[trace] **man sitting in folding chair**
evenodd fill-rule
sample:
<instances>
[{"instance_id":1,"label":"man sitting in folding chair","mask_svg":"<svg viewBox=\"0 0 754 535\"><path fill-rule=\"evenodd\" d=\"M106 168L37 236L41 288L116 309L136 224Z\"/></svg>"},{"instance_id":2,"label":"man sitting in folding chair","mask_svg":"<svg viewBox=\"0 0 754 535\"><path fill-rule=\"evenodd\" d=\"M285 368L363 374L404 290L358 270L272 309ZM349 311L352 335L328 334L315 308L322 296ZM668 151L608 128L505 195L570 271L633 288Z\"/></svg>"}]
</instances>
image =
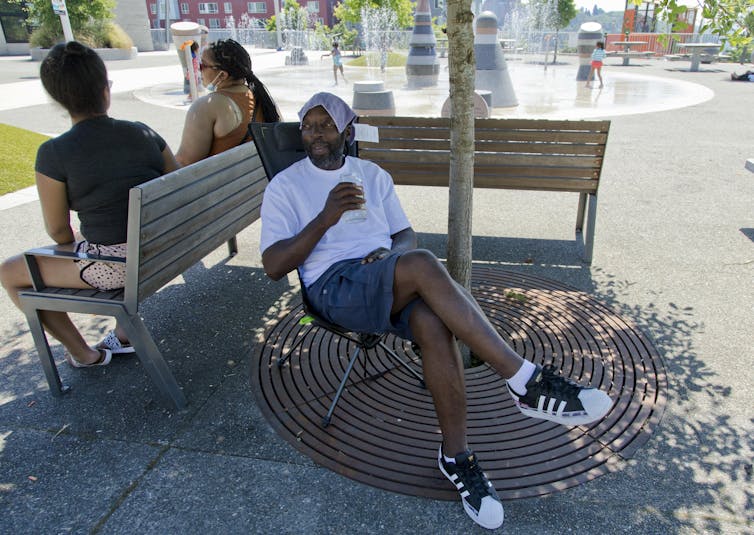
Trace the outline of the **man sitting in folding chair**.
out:
<instances>
[{"instance_id":1,"label":"man sitting in folding chair","mask_svg":"<svg viewBox=\"0 0 754 535\"><path fill-rule=\"evenodd\" d=\"M355 332L390 332L417 343L421 349L424 377L433 399L443 437L438 457L439 470L458 487L466 513L477 523L491 530L503 524L503 507L497 494L466 443L466 399L463 368L456 337L507 380L508 391L523 414L568 425L583 425L600 419L611 409L612 399L595 388L581 387L557 375L551 367L542 368L521 358L501 337L468 292L455 282L437 258L429 251L417 249L417 238L398 200L390 175L374 163L345 155L356 115L344 101L330 93L317 93L299 111L302 140L307 157L275 176L266 189L261 214L262 221L261 250L265 272L275 281L299 268L311 306L325 319ZM347 221L347 217L366 208L365 218Z\"/></svg>"}]
</instances>

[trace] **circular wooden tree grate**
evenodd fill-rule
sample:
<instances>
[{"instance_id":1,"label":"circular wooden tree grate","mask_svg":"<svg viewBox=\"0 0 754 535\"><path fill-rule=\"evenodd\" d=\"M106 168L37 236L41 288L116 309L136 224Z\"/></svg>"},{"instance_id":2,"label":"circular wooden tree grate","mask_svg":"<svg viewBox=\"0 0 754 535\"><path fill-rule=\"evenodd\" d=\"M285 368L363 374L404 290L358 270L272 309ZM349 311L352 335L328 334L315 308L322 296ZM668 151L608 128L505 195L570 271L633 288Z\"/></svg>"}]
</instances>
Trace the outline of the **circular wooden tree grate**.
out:
<instances>
[{"instance_id":1,"label":"circular wooden tree grate","mask_svg":"<svg viewBox=\"0 0 754 535\"><path fill-rule=\"evenodd\" d=\"M515 350L534 363L552 363L570 379L604 389L616 402L607 417L594 425L571 428L525 417L515 408L500 377L486 365L468 369L465 374L468 397L468 442L503 499L537 496L575 486L617 468L619 459L630 458L651 434L660 421L665 404L666 380L664 366L656 350L640 331L588 295L553 281L489 267L474 267L472 291L489 318ZM378 348L370 351L365 370L363 360L357 363L328 428L321 425L355 344L319 328L298 324L304 313L299 305L270 327L252 360L252 390L265 416L282 437L319 464L355 480L391 491L439 499L458 500L457 492L437 469L437 452L441 437L430 393ZM421 372L421 363L408 342L389 336L385 342ZM281 369L275 364L301 337L305 337Z\"/></svg>"}]
</instances>

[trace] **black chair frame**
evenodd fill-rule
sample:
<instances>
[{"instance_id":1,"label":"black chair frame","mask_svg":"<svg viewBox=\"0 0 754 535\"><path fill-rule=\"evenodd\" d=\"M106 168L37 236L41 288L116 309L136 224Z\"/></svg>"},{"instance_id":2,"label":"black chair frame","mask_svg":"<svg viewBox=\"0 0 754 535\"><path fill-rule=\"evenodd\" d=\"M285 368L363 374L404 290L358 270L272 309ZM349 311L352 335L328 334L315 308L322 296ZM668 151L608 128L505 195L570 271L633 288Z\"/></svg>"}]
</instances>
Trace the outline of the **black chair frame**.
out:
<instances>
[{"instance_id":1,"label":"black chair frame","mask_svg":"<svg viewBox=\"0 0 754 535\"><path fill-rule=\"evenodd\" d=\"M327 413L321 422L325 428L330 424L336 407L345 389L354 367L360 355L364 355L363 368L366 373L369 352L379 347L393 361L404 368L419 381L421 388L427 388L422 376L384 342L386 333L355 333L329 322L317 314L310 305L302 279L297 269L305 315L311 318L310 326L322 328L332 333L347 339L356 345L350 355L348 363ZM261 160L269 181L279 172L306 156L301 140L298 122L279 122L277 123L253 123L249 126ZM304 340L310 329L307 329L295 342L291 348L276 363L280 370ZM349 154L355 156L357 152L357 146L355 142L349 146ZM370 380L378 377L382 374L369 375Z\"/></svg>"}]
</instances>

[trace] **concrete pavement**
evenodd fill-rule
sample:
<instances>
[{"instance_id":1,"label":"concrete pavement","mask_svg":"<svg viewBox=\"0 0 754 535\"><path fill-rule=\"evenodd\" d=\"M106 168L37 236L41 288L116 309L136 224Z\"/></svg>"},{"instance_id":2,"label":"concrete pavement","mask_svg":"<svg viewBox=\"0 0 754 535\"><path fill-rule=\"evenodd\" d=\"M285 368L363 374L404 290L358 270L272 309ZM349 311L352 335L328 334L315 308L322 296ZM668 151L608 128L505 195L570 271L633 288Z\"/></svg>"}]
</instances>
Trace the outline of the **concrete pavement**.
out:
<instances>
[{"instance_id":1,"label":"concrete pavement","mask_svg":"<svg viewBox=\"0 0 754 535\"><path fill-rule=\"evenodd\" d=\"M599 199L594 262L590 267L579 262L571 241L575 194L483 190L474 195L474 260L560 281L588 293L643 330L663 355L669 378L668 402L662 423L650 441L618 470L581 486L542 498L507 501L504 533L742 533L754 531L752 336L754 321L754 180L743 164L752 156L754 84L729 82L729 73L742 66L716 64L699 73L679 72L677 64L651 60L624 69L609 62L603 72L608 87L629 68L643 76L698 86L691 93L712 95L683 107L624 114L611 107L598 108L612 123ZM0 532L5 533L376 533L425 534L486 532L467 519L460 504L393 494L353 482L314 464L278 437L259 412L249 388L248 365L262 332L296 294L297 282L269 282L260 266L257 223L239 235L239 255L227 260L220 249L147 301L141 314L190 401L186 411L168 409L134 359L124 356L102 370L74 370L63 364L60 346L54 346L63 379L74 388L63 400L50 397L25 321L4 294L0 297L0 375ZM175 84L173 58L142 54L130 65L107 64L115 83L112 116L145 121L177 148L186 107L145 99L150 92L172 100L171 88L154 93L154 86ZM69 125L57 106L39 100L30 78L39 66L0 60L0 102L26 92L22 108L0 108L0 122L48 133L63 132ZM398 191L423 245L444 256L447 221L447 191L403 186ZM0 250L5 256L48 242L36 201L0 209ZM272 53L253 57L258 75L273 89L286 80ZM112 326L109 318L80 317L78 322L89 340L96 341ZM329 64L323 64L316 80L329 80ZM286 104L283 116L292 120L295 106ZM576 69L576 58L560 69Z\"/></svg>"}]
</instances>

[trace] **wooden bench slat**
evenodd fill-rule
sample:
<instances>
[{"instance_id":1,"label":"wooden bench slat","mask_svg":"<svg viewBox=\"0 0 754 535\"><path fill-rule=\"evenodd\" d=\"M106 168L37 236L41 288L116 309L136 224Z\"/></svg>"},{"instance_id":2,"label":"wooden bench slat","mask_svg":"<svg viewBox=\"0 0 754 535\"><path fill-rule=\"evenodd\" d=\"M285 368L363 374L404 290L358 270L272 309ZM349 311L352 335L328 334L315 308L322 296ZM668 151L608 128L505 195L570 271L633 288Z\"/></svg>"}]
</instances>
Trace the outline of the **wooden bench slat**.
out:
<instances>
[{"instance_id":1,"label":"wooden bench slat","mask_svg":"<svg viewBox=\"0 0 754 535\"><path fill-rule=\"evenodd\" d=\"M475 153L489 152L501 155L522 153L545 154L566 154L603 156L605 149L605 144L568 144L528 142L475 141ZM424 140L388 139L378 145L360 146L359 153L361 158L370 159L378 158L378 153L390 151L394 154L403 151L442 151L450 153L449 140Z\"/></svg>"},{"instance_id":2,"label":"wooden bench slat","mask_svg":"<svg viewBox=\"0 0 754 535\"><path fill-rule=\"evenodd\" d=\"M257 163L258 157L254 143L246 143L230 150L222 153L223 158L212 157L204 159L143 184L136 187L142 190L142 204L149 204L165 195L169 195L175 190L186 186L194 182L197 177L209 176L249 159L254 162L253 167L261 166L261 162Z\"/></svg>"},{"instance_id":3,"label":"wooden bench slat","mask_svg":"<svg viewBox=\"0 0 754 535\"><path fill-rule=\"evenodd\" d=\"M150 194L142 197L142 224L148 224L155 220L160 219L165 212L173 213L187 206L193 206L194 210L201 211L214 204L217 190L232 191L240 191L247 184L267 178L262 167L252 165L252 161L240 162L234 165L214 172L208 175L198 175L193 181L162 195L157 199L150 199Z\"/></svg>"},{"instance_id":4,"label":"wooden bench slat","mask_svg":"<svg viewBox=\"0 0 754 535\"><path fill-rule=\"evenodd\" d=\"M158 248L154 253L142 260L140 267L139 301L146 298L163 285L173 279L215 249L221 244L236 235L239 231L253 223L259 216L262 197L252 198L217 219L204 220L202 227L187 233L183 237L175 236L170 248Z\"/></svg>"},{"instance_id":5,"label":"wooden bench slat","mask_svg":"<svg viewBox=\"0 0 754 535\"><path fill-rule=\"evenodd\" d=\"M163 234L169 234L179 227L189 232L196 228L197 223L186 227L186 223L202 218L212 218L223 213L250 196L257 196L262 194L267 184L267 180L263 170L256 170L255 172L234 178L221 186L197 198L193 196L188 198L178 195L162 209L162 204L144 206L142 210L142 226L141 239L143 244L149 244Z\"/></svg>"},{"instance_id":6,"label":"wooden bench slat","mask_svg":"<svg viewBox=\"0 0 754 535\"><path fill-rule=\"evenodd\" d=\"M175 248L177 244L192 236L196 236L200 232L206 234L208 223L219 219L243 206L253 206L261 204L265 183L258 183L249 187L251 195L237 196L228 197L214 205L211 210L197 211L192 215L182 210L180 224L169 228L161 228L159 220L149 226L143 228L143 244L141 250L142 257L153 257L163 253L167 250ZM176 257L186 253L178 250L173 252Z\"/></svg>"},{"instance_id":7,"label":"wooden bench slat","mask_svg":"<svg viewBox=\"0 0 754 535\"><path fill-rule=\"evenodd\" d=\"M610 120L561 120L539 119L518 119L514 118L504 119L492 118L488 119L475 119L475 129L530 131L531 130L554 131L576 131L599 132L608 133L610 125ZM382 131L384 127L405 127L409 129L434 128L450 129L450 119L446 118L371 116L359 121L365 124L376 126Z\"/></svg>"},{"instance_id":8,"label":"wooden bench slat","mask_svg":"<svg viewBox=\"0 0 754 535\"><path fill-rule=\"evenodd\" d=\"M475 143L498 142L510 143L521 142L533 142L545 144L561 144L567 147L574 144L605 145L607 138L607 132L561 131L511 131L499 130L495 131L477 130L475 134ZM359 150L383 147L406 149L411 148L405 143L415 143L419 144L437 142L449 144L450 129L389 129L381 128L379 142L373 142L363 141L359 143Z\"/></svg>"},{"instance_id":9,"label":"wooden bench slat","mask_svg":"<svg viewBox=\"0 0 754 535\"><path fill-rule=\"evenodd\" d=\"M536 154L532 153L514 154L499 154L484 152L475 154L475 167L493 167L502 168L520 166L567 168L588 169L600 169L602 162L602 158L588 155ZM422 165L432 165L443 166L448 172L450 153L438 151L428 152L393 151L391 152L371 152L364 157L382 166L390 167L401 166L403 170Z\"/></svg>"}]
</instances>

